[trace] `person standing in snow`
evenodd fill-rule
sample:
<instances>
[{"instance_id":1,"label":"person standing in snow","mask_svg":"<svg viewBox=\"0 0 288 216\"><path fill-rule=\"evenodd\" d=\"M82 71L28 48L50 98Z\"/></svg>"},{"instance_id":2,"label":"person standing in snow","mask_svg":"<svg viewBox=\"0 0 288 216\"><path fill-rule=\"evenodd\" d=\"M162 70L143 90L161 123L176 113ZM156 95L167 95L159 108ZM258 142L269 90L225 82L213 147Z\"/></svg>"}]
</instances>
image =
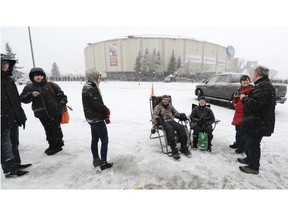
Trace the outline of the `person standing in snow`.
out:
<instances>
[{"instance_id":1,"label":"person standing in snow","mask_svg":"<svg viewBox=\"0 0 288 216\"><path fill-rule=\"evenodd\" d=\"M19 126L23 126L23 130L25 128L26 116L21 106L21 103L18 91L14 80L12 76L13 70L16 60L11 58L4 54L1 54L1 164L5 177L15 177L24 175L29 172L21 170L32 165L33 164L21 164L21 160L18 147L19 145Z\"/></svg>"},{"instance_id":2,"label":"person standing in snow","mask_svg":"<svg viewBox=\"0 0 288 216\"><path fill-rule=\"evenodd\" d=\"M177 117L180 121L184 121L188 120L188 119L185 113L179 113L170 102L170 99L168 95L163 95L161 99L161 101L154 109L153 114L153 118L157 123L157 125L162 125L166 133L167 139L172 151L172 156L175 160L179 160L181 158L177 148L176 147L175 135L175 131L177 132L181 146L180 150L185 156L190 157L191 157L191 153L188 148L187 144L188 138L186 133L185 128L182 124L178 123L173 119Z\"/></svg>"},{"instance_id":3,"label":"person standing in snow","mask_svg":"<svg viewBox=\"0 0 288 216\"><path fill-rule=\"evenodd\" d=\"M86 72L86 77L87 81L84 85L82 91L82 101L84 112L85 117L91 128L91 133L92 137L91 144L91 150L93 157L93 163L94 167L100 166L100 169L103 170L113 167L113 163L107 163L108 144L109 140L108 135L106 124L110 124L110 111L104 104L99 86L102 78L100 73L94 69L87 69ZM98 144L99 138L101 141L101 145L100 158L98 151Z\"/></svg>"},{"instance_id":4,"label":"person standing in snow","mask_svg":"<svg viewBox=\"0 0 288 216\"><path fill-rule=\"evenodd\" d=\"M44 151L48 155L53 155L62 150L63 145L64 147L63 135L60 124L62 112L66 107L67 101L67 97L61 89L56 83L51 82L47 82L46 78L46 74L42 68L37 67L30 70L29 77L32 82L25 87L22 92L20 96L22 102L27 104L32 102L32 109L34 112L34 116L39 119L43 126L45 130L46 134L46 139L49 143L49 147Z\"/></svg>"},{"instance_id":5,"label":"person standing in snow","mask_svg":"<svg viewBox=\"0 0 288 216\"><path fill-rule=\"evenodd\" d=\"M238 154L240 153L244 153L245 149L245 138L243 134L241 132L241 126L243 118L244 106L244 105L240 99L240 94L248 95L250 91L251 91L253 87L254 86L250 84L250 78L248 75L245 75L241 76L240 81L241 86L236 90L233 96L233 102L235 110L232 122L231 124L235 126L236 133L235 138L235 142L234 144L229 146L231 148L236 148L235 152Z\"/></svg>"},{"instance_id":6,"label":"person standing in snow","mask_svg":"<svg viewBox=\"0 0 288 216\"><path fill-rule=\"evenodd\" d=\"M239 168L242 172L247 173L258 174L259 172L261 151L260 147L261 141L264 136L270 136L274 132L275 122L275 116L276 96L275 90L269 78L269 69L262 66L258 66L255 70L253 75L254 87L251 92L247 95L241 94L240 98L244 106L244 114L242 126L241 130L245 134L247 150L247 158L238 158L238 162L245 164L248 166L240 166Z\"/></svg>"},{"instance_id":7,"label":"person standing in snow","mask_svg":"<svg viewBox=\"0 0 288 216\"><path fill-rule=\"evenodd\" d=\"M200 96L198 100L199 100L199 105L195 107L194 108L190 116L191 123L190 124L190 128L193 129L193 149L196 150L197 148L198 141L198 137L200 132L206 132L208 135L208 147L207 151L210 152L212 151L211 145L212 146L211 142L213 138L213 133L212 135L213 129L212 125L215 121L215 117L213 111L208 107L206 105L207 100L205 96Z\"/></svg>"}]
</instances>

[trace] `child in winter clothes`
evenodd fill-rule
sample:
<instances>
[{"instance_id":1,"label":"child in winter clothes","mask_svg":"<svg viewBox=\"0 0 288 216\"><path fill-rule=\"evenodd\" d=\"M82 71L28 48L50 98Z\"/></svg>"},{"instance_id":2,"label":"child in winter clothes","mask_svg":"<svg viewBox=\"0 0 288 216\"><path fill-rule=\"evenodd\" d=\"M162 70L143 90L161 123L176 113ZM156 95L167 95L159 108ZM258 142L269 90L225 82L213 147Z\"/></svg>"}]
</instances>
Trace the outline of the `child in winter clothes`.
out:
<instances>
[{"instance_id":1,"label":"child in winter clothes","mask_svg":"<svg viewBox=\"0 0 288 216\"><path fill-rule=\"evenodd\" d=\"M62 146L64 146L63 135L60 124L62 112L66 107L67 101L67 97L58 85L52 82L47 82L46 78L46 74L42 68L32 68L29 74L30 79L32 83L27 85L23 90L20 96L22 102L27 104L32 102L32 109L34 112L35 117L39 119L43 126L45 130L46 134L46 139L49 143L49 147L44 151L48 155L53 155L62 150Z\"/></svg>"},{"instance_id":2,"label":"child in winter clothes","mask_svg":"<svg viewBox=\"0 0 288 216\"><path fill-rule=\"evenodd\" d=\"M243 75L240 79L241 86L236 90L233 96L233 102L235 109L235 111L234 116L232 121L232 125L235 125L236 134L235 136L236 142L235 140L234 144L229 146L231 148L236 148L235 152L238 153L244 153L245 149L245 141L244 137L241 133L240 131L242 122L243 121L244 105L240 99L240 94L248 95L250 91L251 91L253 87L254 86L250 84L250 79L248 75Z\"/></svg>"}]
</instances>

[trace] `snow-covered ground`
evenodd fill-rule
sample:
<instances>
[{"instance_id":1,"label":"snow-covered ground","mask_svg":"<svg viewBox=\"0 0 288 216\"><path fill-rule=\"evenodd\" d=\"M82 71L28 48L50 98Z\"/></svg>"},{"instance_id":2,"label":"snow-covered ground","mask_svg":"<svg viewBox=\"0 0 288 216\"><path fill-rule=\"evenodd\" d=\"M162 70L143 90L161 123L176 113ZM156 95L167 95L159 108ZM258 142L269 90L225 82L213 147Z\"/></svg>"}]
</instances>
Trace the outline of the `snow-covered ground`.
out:
<instances>
[{"instance_id":1,"label":"snow-covered ground","mask_svg":"<svg viewBox=\"0 0 288 216\"><path fill-rule=\"evenodd\" d=\"M23 163L30 163L34 164L29 168L29 174L19 178L7 179L1 173L1 189L288 189L288 150L287 141L288 103L277 105L276 110L276 125L274 134L270 137L264 138L261 146L262 150L260 171L259 175L250 175L240 172L237 157L244 157L244 155L235 154L234 150L227 147L234 142L235 131L231 123L234 110L211 104L211 107L216 117L221 120L214 132L213 146L212 153L205 152L197 150L192 152L192 158L181 157L179 162L161 153L159 141L149 139L151 125L150 116L149 100L152 83L124 82L114 82L110 81L100 83L101 89L105 104L111 109L111 124L108 125L109 141L108 161L114 162L113 168L103 171L93 167L90 146L91 139L90 128L85 120L82 107L81 92L84 83L76 82L57 82L68 96L68 104L75 110L70 112L70 123L62 126L65 143L64 150L52 156L47 156L44 152L48 145L45 139L44 130L39 120L35 118L31 109L31 104L22 104L28 119L25 131L20 127L20 151ZM191 111L191 103L197 103L194 93L195 84L189 83L166 83L154 82L155 95L169 94L176 109L189 115ZM20 93L24 86L18 86Z\"/></svg>"}]
</instances>

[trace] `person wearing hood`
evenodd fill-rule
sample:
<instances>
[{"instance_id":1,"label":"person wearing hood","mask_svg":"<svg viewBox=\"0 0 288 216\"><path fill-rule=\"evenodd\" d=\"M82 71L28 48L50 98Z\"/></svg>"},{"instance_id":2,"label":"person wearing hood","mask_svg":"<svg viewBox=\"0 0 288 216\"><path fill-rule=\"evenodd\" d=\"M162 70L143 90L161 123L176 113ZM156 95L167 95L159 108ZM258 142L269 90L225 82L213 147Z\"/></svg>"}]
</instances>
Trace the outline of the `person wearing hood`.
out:
<instances>
[{"instance_id":1,"label":"person wearing hood","mask_svg":"<svg viewBox=\"0 0 288 216\"><path fill-rule=\"evenodd\" d=\"M100 166L100 169L103 170L113 167L113 163L107 163L108 145L109 140L107 128L106 124L110 124L110 111L104 104L99 85L101 81L101 73L93 69L87 69L86 72L86 78L87 80L83 87L82 92L82 101L84 112L85 117L91 128L91 133L92 137L91 144L91 150L93 158L93 163L94 167ZM100 157L98 151L98 142L100 138L101 144Z\"/></svg>"},{"instance_id":2,"label":"person wearing hood","mask_svg":"<svg viewBox=\"0 0 288 216\"><path fill-rule=\"evenodd\" d=\"M29 172L21 170L28 167L32 164L21 164L21 160L18 147L19 145L19 126L23 126L23 130L25 128L26 116L21 106L21 103L18 91L14 80L12 76L13 70L16 60L11 58L4 54L1 54L1 164L5 177L15 177L24 175Z\"/></svg>"},{"instance_id":3,"label":"person wearing hood","mask_svg":"<svg viewBox=\"0 0 288 216\"><path fill-rule=\"evenodd\" d=\"M215 119L213 111L208 107L207 108L206 103L207 101L205 96L201 96L197 99L199 100L199 105L193 108L190 118L191 122L190 121L190 126L193 130L193 149L196 150L198 141L198 136L200 132L206 132L208 135L208 147L207 151L211 152L212 150L211 146L212 146L211 142L213 138L213 133L212 135L213 129L212 125L215 121Z\"/></svg>"},{"instance_id":4,"label":"person wearing hood","mask_svg":"<svg viewBox=\"0 0 288 216\"><path fill-rule=\"evenodd\" d=\"M67 97L61 89L56 83L52 82L47 82L45 73L43 69L39 67L35 67L30 70L29 77L32 83L25 86L20 96L22 102L27 104L32 102L32 109L34 112L34 116L39 119L44 128L49 146L44 152L48 155L53 155L62 150L63 145L64 147L63 135L60 123L61 119L62 111L66 109Z\"/></svg>"},{"instance_id":5,"label":"person wearing hood","mask_svg":"<svg viewBox=\"0 0 288 216\"><path fill-rule=\"evenodd\" d=\"M275 89L272 84L269 78L269 69L263 66L258 66L255 70L252 78L254 83L254 87L251 92L247 95L243 94L240 95L240 99L244 105L244 112L243 121L241 127L241 132L245 134L246 144L247 149L246 154L248 155L244 158L238 158L238 162L245 164L247 165L238 167L242 172L250 174L259 174L260 163L261 149L260 147L263 137L267 136L271 136L274 131L275 123L275 117L276 95Z\"/></svg>"},{"instance_id":6,"label":"person wearing hood","mask_svg":"<svg viewBox=\"0 0 288 216\"><path fill-rule=\"evenodd\" d=\"M191 153L188 148L187 141L188 141L188 137L186 133L185 128L182 124L176 122L174 118L178 118L180 121L184 121L188 120L188 119L185 113L179 113L170 102L170 97L167 95L163 95L161 99L161 101L154 109L153 114L153 118L157 123L157 125L162 125L166 133L167 139L172 151L172 156L175 160L179 160L181 158L177 148L176 149L175 132L176 131L179 138L179 141L181 145L180 152L181 152L187 157L191 157Z\"/></svg>"}]
</instances>

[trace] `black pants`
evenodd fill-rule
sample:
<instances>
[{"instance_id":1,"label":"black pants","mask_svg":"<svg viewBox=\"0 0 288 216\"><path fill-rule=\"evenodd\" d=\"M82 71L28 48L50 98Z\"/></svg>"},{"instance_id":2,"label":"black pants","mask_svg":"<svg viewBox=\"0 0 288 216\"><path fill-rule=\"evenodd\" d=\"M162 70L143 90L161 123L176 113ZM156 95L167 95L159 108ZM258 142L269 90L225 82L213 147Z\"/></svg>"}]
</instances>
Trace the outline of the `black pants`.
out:
<instances>
[{"instance_id":1,"label":"black pants","mask_svg":"<svg viewBox=\"0 0 288 216\"><path fill-rule=\"evenodd\" d=\"M45 130L46 135L46 139L48 142L50 147L53 148L62 147L64 144L62 138L63 138L63 134L61 129L60 120L60 115L58 119L58 117L52 118L44 117L46 118L40 118L40 120Z\"/></svg>"},{"instance_id":2,"label":"black pants","mask_svg":"<svg viewBox=\"0 0 288 216\"><path fill-rule=\"evenodd\" d=\"M206 132L208 135L208 148L212 146L211 142L213 138L213 133L212 135L213 130L211 125L207 125L209 126L202 127L196 126L193 130L193 147L197 148L198 138L199 132Z\"/></svg>"},{"instance_id":3,"label":"black pants","mask_svg":"<svg viewBox=\"0 0 288 216\"><path fill-rule=\"evenodd\" d=\"M184 126L174 121L169 121L171 122L164 122L163 125L164 130L165 130L168 142L172 150L173 150L176 148L175 135L175 131L176 131L179 138L179 142L181 143L181 148L183 149L187 148L187 135Z\"/></svg>"},{"instance_id":4,"label":"black pants","mask_svg":"<svg viewBox=\"0 0 288 216\"><path fill-rule=\"evenodd\" d=\"M250 168L255 170L259 170L260 164L261 150L260 146L263 136L261 136L253 134L245 134L246 142L246 152L249 165Z\"/></svg>"}]
</instances>

